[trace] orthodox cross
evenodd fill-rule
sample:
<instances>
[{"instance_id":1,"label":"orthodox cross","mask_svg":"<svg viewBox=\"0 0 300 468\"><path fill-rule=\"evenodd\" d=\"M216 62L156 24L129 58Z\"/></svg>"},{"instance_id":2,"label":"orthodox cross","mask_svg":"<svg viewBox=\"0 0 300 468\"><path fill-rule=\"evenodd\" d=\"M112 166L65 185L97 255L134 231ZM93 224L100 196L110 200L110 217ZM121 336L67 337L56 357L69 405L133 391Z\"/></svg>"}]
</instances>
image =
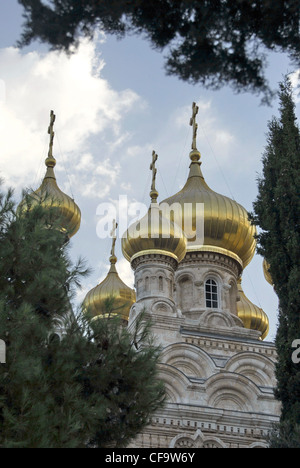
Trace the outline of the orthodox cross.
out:
<instances>
[{"instance_id":1,"label":"orthodox cross","mask_svg":"<svg viewBox=\"0 0 300 468\"><path fill-rule=\"evenodd\" d=\"M156 162L158 158L158 156L153 149L152 156L152 162L150 166L150 170L152 171L152 181L151 190L152 192L156 192L156 188L155 186L157 171L156 166Z\"/></svg>"},{"instance_id":2,"label":"orthodox cross","mask_svg":"<svg viewBox=\"0 0 300 468\"><path fill-rule=\"evenodd\" d=\"M197 136L198 125L196 122L196 117L198 113L199 108L194 101L193 104L192 108L193 112L192 116L190 120L190 126L194 127L193 128L193 137L192 146L192 150L197 150L196 140Z\"/></svg>"},{"instance_id":3,"label":"orthodox cross","mask_svg":"<svg viewBox=\"0 0 300 468\"><path fill-rule=\"evenodd\" d=\"M55 133L54 130L54 125L56 118L55 113L54 115L53 109L50 114L50 124L48 129L48 133L50 136L50 142L49 149L48 158L53 158L53 145Z\"/></svg>"},{"instance_id":4,"label":"orthodox cross","mask_svg":"<svg viewBox=\"0 0 300 468\"><path fill-rule=\"evenodd\" d=\"M112 242L111 256L114 257L115 255L116 236L116 231L118 227L118 223L116 223L116 220L113 220L113 225L112 230L110 234L111 238L113 239Z\"/></svg>"}]
</instances>

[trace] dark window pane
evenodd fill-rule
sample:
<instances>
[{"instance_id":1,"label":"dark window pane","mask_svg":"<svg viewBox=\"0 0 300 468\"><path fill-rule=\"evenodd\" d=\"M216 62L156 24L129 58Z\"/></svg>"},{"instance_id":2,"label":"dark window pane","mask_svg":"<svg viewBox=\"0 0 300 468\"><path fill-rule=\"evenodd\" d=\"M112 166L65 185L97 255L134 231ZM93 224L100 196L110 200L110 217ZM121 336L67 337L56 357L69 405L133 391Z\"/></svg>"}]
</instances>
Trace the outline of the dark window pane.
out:
<instances>
[{"instance_id":1,"label":"dark window pane","mask_svg":"<svg viewBox=\"0 0 300 468\"><path fill-rule=\"evenodd\" d=\"M211 308L218 308L218 289L217 284L214 280L210 279L208 279L205 284L205 289L206 307Z\"/></svg>"}]
</instances>

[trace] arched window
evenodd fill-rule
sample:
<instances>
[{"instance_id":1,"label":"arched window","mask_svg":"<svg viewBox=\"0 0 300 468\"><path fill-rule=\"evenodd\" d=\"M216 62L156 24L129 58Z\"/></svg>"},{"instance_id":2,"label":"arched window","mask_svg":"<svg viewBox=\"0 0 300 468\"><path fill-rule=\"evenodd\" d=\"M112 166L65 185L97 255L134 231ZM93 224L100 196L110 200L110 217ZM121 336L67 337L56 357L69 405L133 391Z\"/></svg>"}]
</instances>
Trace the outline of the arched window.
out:
<instances>
[{"instance_id":1,"label":"arched window","mask_svg":"<svg viewBox=\"0 0 300 468\"><path fill-rule=\"evenodd\" d=\"M149 277L146 277L145 280L145 291L149 291L150 290L149 283Z\"/></svg>"},{"instance_id":2,"label":"arched window","mask_svg":"<svg viewBox=\"0 0 300 468\"><path fill-rule=\"evenodd\" d=\"M206 307L211 308L217 308L219 307L218 300L218 287L216 281L212 279L208 279L205 284L205 289Z\"/></svg>"},{"instance_id":3,"label":"arched window","mask_svg":"<svg viewBox=\"0 0 300 468\"><path fill-rule=\"evenodd\" d=\"M161 276L159 276L159 291L161 291L162 293L163 289L163 277Z\"/></svg>"}]
</instances>

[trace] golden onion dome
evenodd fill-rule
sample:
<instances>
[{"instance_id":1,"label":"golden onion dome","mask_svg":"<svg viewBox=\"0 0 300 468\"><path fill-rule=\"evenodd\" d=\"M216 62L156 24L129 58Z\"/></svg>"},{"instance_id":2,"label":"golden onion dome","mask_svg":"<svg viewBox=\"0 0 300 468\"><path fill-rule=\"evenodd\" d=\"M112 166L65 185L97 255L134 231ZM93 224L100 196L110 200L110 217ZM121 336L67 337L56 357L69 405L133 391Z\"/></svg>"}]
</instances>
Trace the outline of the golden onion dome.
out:
<instances>
[{"instance_id":1,"label":"golden onion dome","mask_svg":"<svg viewBox=\"0 0 300 468\"><path fill-rule=\"evenodd\" d=\"M131 262L137 257L150 254L162 254L174 258L178 263L185 257L187 244L186 237L182 230L179 226L163 215L157 202L158 194L155 187L156 172L155 163L157 159L157 155L153 151L153 161L150 168L153 172L153 177L151 190L150 194L151 198L151 203L148 211L142 219L137 221L130 226L122 238L122 251L125 258Z\"/></svg>"},{"instance_id":2,"label":"golden onion dome","mask_svg":"<svg viewBox=\"0 0 300 468\"><path fill-rule=\"evenodd\" d=\"M245 327L246 328L259 331L262 333L260 339L263 340L265 339L269 331L269 320L267 314L260 308L252 303L246 296L242 288L241 279L238 279L238 287L239 299L237 302L237 312L238 316L242 321Z\"/></svg>"},{"instance_id":3,"label":"golden onion dome","mask_svg":"<svg viewBox=\"0 0 300 468\"><path fill-rule=\"evenodd\" d=\"M73 199L61 191L57 184L54 169L56 161L52 154L53 148L54 133L53 129L55 118L53 111L51 111L51 121L48 132L50 135L50 143L48 156L45 162L47 168L45 176L40 187L20 203L19 209L29 208L35 204L40 203L46 207L51 207L57 210L58 218L61 224L61 231L65 233L70 239L79 230L81 221L81 212L78 206Z\"/></svg>"},{"instance_id":4,"label":"golden onion dome","mask_svg":"<svg viewBox=\"0 0 300 468\"><path fill-rule=\"evenodd\" d=\"M74 200L60 190L57 184L54 172L55 160L47 158L46 161L47 171L40 187L30 195L30 201L31 205L41 202L42 206L56 208L61 225L61 231L65 233L70 239L79 230L81 221L81 212L78 206L74 201Z\"/></svg>"},{"instance_id":5,"label":"golden onion dome","mask_svg":"<svg viewBox=\"0 0 300 468\"><path fill-rule=\"evenodd\" d=\"M185 257L186 251L186 238L180 227L164 217L159 207L158 203L152 203L146 215L140 220L129 227L122 239L122 251L125 258L131 262L137 257L150 254L162 254L174 258L178 263Z\"/></svg>"},{"instance_id":6,"label":"golden onion dome","mask_svg":"<svg viewBox=\"0 0 300 468\"><path fill-rule=\"evenodd\" d=\"M264 276L267 282L272 286L274 285L272 277L269 271L270 266L268 262L267 262L265 258L263 261L263 270Z\"/></svg>"},{"instance_id":7,"label":"golden onion dome","mask_svg":"<svg viewBox=\"0 0 300 468\"><path fill-rule=\"evenodd\" d=\"M117 315L126 322L128 322L129 314L131 307L136 301L136 296L135 291L126 285L120 278L116 269L117 257L113 253L110 258L110 262L111 264L110 269L106 277L103 281L90 291L87 294L83 302L83 309L89 312L93 318L107 317L113 315ZM112 310L108 311L106 307L106 300L112 298L113 302Z\"/></svg>"},{"instance_id":8,"label":"golden onion dome","mask_svg":"<svg viewBox=\"0 0 300 468\"><path fill-rule=\"evenodd\" d=\"M243 269L248 265L254 255L256 247L255 234L257 229L249 221L247 211L237 202L223 195L214 192L206 183L201 170L200 153L197 149L196 140L198 126L196 122L196 116L198 112L198 106L193 102L193 114L189 124L193 127L193 137L192 150L190 154L191 163L189 176L185 185L181 191L163 201L160 206L181 206L179 222L174 214L172 218L181 226L187 237L187 251L207 251L221 253L236 259ZM200 236L198 231L203 216L203 229ZM198 208L203 206L204 213ZM173 211L178 214L178 208Z\"/></svg>"}]
</instances>

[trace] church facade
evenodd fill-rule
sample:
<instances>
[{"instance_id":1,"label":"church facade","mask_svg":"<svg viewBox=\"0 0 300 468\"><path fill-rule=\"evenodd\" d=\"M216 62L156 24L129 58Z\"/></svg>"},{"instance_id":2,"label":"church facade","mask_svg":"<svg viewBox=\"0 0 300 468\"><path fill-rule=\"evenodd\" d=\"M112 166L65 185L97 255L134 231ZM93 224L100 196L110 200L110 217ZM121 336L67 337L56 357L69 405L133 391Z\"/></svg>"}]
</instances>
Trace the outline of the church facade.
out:
<instances>
[{"instance_id":1,"label":"church facade","mask_svg":"<svg viewBox=\"0 0 300 468\"><path fill-rule=\"evenodd\" d=\"M130 329L140 311L146 310L153 324L153 333L163 349L160 366L160 377L164 381L168 397L165 407L152 418L149 425L131 446L135 447L192 448L250 448L267 447L268 434L279 418L280 407L274 396L275 379L274 370L276 355L274 344L264 341L268 331L268 318L264 311L249 301L242 288L243 271L255 254L255 229L249 221L246 210L236 202L211 190L206 183L201 170L201 156L196 145L197 126L196 121L197 107L194 103L191 122L194 132L188 181L181 191L158 205L155 181L156 174L155 163L157 156L153 152L151 199L151 204L147 215L128 229L127 234L122 240L122 252L130 262L135 276L136 301L131 307L128 325ZM202 216L202 233L197 240L197 223ZM181 217L173 214L181 208Z\"/></svg>"},{"instance_id":2,"label":"church facade","mask_svg":"<svg viewBox=\"0 0 300 468\"><path fill-rule=\"evenodd\" d=\"M234 310L227 307L226 296L223 285L227 284L227 278L236 275L234 265L221 255L203 254L188 254L175 273L175 282L176 298L164 297L157 283L158 274L167 277L163 272L172 270L169 263L162 255L153 259L140 259L137 266L147 274L152 270L151 298L137 296L137 302L131 310L129 327L145 303L154 324L153 332L163 348L160 369L160 375L165 384L168 396L168 401L165 407L153 417L148 427L136 440L132 447L207 448L246 448L267 447L267 437L274 423L278 421L279 409L278 402L274 399L273 388L275 384L274 373L275 351L273 343L264 342L260 339L261 333L244 327ZM206 305L205 290L212 280L217 284L217 293L220 298L219 307L211 311ZM177 308L184 301L186 309Z\"/></svg>"}]
</instances>

